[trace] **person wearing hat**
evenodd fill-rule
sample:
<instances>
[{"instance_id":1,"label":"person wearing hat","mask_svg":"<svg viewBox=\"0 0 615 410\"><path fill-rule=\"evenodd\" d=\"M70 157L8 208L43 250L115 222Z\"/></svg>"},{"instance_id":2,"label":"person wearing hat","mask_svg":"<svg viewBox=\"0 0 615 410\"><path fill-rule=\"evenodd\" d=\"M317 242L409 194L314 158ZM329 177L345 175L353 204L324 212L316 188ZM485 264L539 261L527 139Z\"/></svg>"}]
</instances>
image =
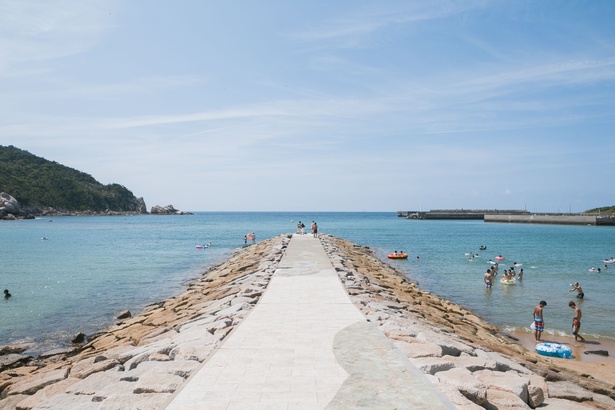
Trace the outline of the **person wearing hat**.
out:
<instances>
[{"instance_id":1,"label":"person wearing hat","mask_svg":"<svg viewBox=\"0 0 615 410\"><path fill-rule=\"evenodd\" d=\"M538 305L534 307L533 316L535 331L534 333L536 342L541 342L541 335L544 329L543 308L547 305L547 301L541 301Z\"/></svg>"}]
</instances>

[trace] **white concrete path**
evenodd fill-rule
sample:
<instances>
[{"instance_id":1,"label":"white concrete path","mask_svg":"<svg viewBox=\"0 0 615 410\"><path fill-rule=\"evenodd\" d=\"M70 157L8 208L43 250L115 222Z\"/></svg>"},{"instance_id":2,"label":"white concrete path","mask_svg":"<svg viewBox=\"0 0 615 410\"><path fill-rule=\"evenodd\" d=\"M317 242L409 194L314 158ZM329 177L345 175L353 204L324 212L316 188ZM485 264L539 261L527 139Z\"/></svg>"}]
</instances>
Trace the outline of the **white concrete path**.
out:
<instances>
[{"instance_id":1,"label":"white concrete path","mask_svg":"<svg viewBox=\"0 0 615 410\"><path fill-rule=\"evenodd\" d=\"M265 293L255 308L197 373L193 375L167 406L167 410L214 409L249 409L404 408L447 409L454 408L390 342L368 323L361 313L351 302L319 240L307 235L294 235Z\"/></svg>"}]
</instances>

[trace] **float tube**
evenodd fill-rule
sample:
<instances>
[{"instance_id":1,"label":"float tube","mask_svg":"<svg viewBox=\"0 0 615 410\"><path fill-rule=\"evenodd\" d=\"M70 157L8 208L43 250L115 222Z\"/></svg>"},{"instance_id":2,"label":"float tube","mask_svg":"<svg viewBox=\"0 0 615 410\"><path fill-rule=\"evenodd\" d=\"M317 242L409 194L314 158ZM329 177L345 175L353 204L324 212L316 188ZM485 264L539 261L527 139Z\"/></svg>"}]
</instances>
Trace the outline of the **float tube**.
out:
<instances>
[{"instance_id":1,"label":"float tube","mask_svg":"<svg viewBox=\"0 0 615 410\"><path fill-rule=\"evenodd\" d=\"M502 278L501 280L500 278L500 283L507 285L512 285L516 284L516 279L506 279Z\"/></svg>"},{"instance_id":2,"label":"float tube","mask_svg":"<svg viewBox=\"0 0 615 410\"><path fill-rule=\"evenodd\" d=\"M536 345L536 352L540 354L545 356L565 358L569 358L572 352L570 347L561 344L555 343L540 343Z\"/></svg>"}]
</instances>

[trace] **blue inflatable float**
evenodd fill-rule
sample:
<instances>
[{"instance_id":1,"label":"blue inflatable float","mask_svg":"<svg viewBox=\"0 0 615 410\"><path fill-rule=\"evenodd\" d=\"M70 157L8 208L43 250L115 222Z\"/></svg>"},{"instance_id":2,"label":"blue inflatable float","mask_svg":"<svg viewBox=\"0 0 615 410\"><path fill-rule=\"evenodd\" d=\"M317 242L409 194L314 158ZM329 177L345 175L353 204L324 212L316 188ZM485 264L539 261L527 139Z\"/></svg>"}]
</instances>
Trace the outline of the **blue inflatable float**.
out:
<instances>
[{"instance_id":1,"label":"blue inflatable float","mask_svg":"<svg viewBox=\"0 0 615 410\"><path fill-rule=\"evenodd\" d=\"M572 352L570 347L561 344L555 343L541 343L536 345L536 349L537 353L547 356L555 357L566 358L570 357Z\"/></svg>"}]
</instances>

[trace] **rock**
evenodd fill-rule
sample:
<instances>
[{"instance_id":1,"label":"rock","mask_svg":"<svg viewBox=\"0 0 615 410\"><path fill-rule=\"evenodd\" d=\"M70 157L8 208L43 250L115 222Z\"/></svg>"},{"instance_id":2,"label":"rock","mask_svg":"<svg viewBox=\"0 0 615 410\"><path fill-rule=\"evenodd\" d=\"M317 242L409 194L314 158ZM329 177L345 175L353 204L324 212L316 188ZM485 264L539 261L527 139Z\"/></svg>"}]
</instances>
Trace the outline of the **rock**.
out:
<instances>
[{"instance_id":1,"label":"rock","mask_svg":"<svg viewBox=\"0 0 615 410\"><path fill-rule=\"evenodd\" d=\"M140 394L111 394L101 403L97 410L114 410L137 409L162 409L164 404L169 400L172 395L171 393L142 393Z\"/></svg>"},{"instance_id":2,"label":"rock","mask_svg":"<svg viewBox=\"0 0 615 410\"><path fill-rule=\"evenodd\" d=\"M393 344L406 354L407 358L434 357L442 357L442 351L440 346L436 344L432 343L419 342L415 343L410 343L403 341L397 340L393 340Z\"/></svg>"},{"instance_id":3,"label":"rock","mask_svg":"<svg viewBox=\"0 0 615 410\"><path fill-rule=\"evenodd\" d=\"M10 354L14 354L14 353L18 354L23 352L32 346L32 344L28 343L26 344L4 345L0 346L0 356Z\"/></svg>"},{"instance_id":4,"label":"rock","mask_svg":"<svg viewBox=\"0 0 615 410\"><path fill-rule=\"evenodd\" d=\"M474 377L481 382L489 386L490 389L495 388L499 390L510 392L514 394L524 403L528 403L528 388L529 382L527 379L520 377L515 371L504 372L496 372L489 370L482 370L473 373Z\"/></svg>"},{"instance_id":5,"label":"rock","mask_svg":"<svg viewBox=\"0 0 615 410\"><path fill-rule=\"evenodd\" d=\"M556 398L574 401L576 402L591 401L594 399L591 393L574 383L569 381L559 381L557 382L547 382L549 393L549 398Z\"/></svg>"},{"instance_id":6,"label":"rock","mask_svg":"<svg viewBox=\"0 0 615 410\"><path fill-rule=\"evenodd\" d=\"M0 399L0 408L5 409L19 409L18 405L24 401L28 399L32 396L24 395L12 395L4 399Z\"/></svg>"},{"instance_id":7,"label":"rock","mask_svg":"<svg viewBox=\"0 0 615 410\"><path fill-rule=\"evenodd\" d=\"M184 380L182 377L170 374L155 368L154 370L144 373L137 382L133 391L134 394L151 393L173 393L177 388L183 384Z\"/></svg>"},{"instance_id":8,"label":"rock","mask_svg":"<svg viewBox=\"0 0 615 410\"><path fill-rule=\"evenodd\" d=\"M92 402L92 396L88 395L59 394L49 398L36 407L37 410L69 409L90 410L99 410L99 402Z\"/></svg>"},{"instance_id":9,"label":"rock","mask_svg":"<svg viewBox=\"0 0 615 410\"><path fill-rule=\"evenodd\" d=\"M74 346L72 347L60 348L54 349L41 353L38 357L38 359L49 358L55 356L66 356L71 355L79 351L79 347L78 346Z\"/></svg>"},{"instance_id":10,"label":"rock","mask_svg":"<svg viewBox=\"0 0 615 410\"><path fill-rule=\"evenodd\" d=\"M539 408L542 410L544 409L551 410L574 410L595 409L595 407L588 405L587 406L581 403L579 403L562 399L552 398L547 398Z\"/></svg>"},{"instance_id":11,"label":"rock","mask_svg":"<svg viewBox=\"0 0 615 410\"><path fill-rule=\"evenodd\" d=\"M5 368L9 368L16 365L21 362L25 362L32 357L24 355L15 353L11 353L0 357L0 370Z\"/></svg>"},{"instance_id":12,"label":"rock","mask_svg":"<svg viewBox=\"0 0 615 410\"><path fill-rule=\"evenodd\" d=\"M117 360L113 359L105 359L101 361L96 362L96 358L89 358L76 363L72 367L70 373L71 377L74 377L82 379L86 378L94 373L101 372L114 368L116 365L120 364Z\"/></svg>"},{"instance_id":13,"label":"rock","mask_svg":"<svg viewBox=\"0 0 615 410\"><path fill-rule=\"evenodd\" d=\"M529 375L533 373L527 369L514 361L494 352L487 352L483 350L479 349L475 349L475 353L477 357L483 358L488 360L492 360L496 362L496 370L502 372L506 372L510 370L513 370L521 374Z\"/></svg>"},{"instance_id":14,"label":"rock","mask_svg":"<svg viewBox=\"0 0 615 410\"><path fill-rule=\"evenodd\" d=\"M119 382L121 373L113 371L105 371L91 374L79 382L72 385L66 389L66 393L78 395L94 395L105 386L115 382Z\"/></svg>"},{"instance_id":15,"label":"rock","mask_svg":"<svg viewBox=\"0 0 615 410\"><path fill-rule=\"evenodd\" d=\"M466 354L462 354L459 356L443 356L443 359L446 359L451 362L454 363L455 367L462 367L467 369L472 372L483 370L496 370L497 366L496 361L479 357L470 356Z\"/></svg>"},{"instance_id":16,"label":"rock","mask_svg":"<svg viewBox=\"0 0 615 410\"><path fill-rule=\"evenodd\" d=\"M544 402L545 396L543 389L537 386L529 384L528 389L528 405L533 409L539 406Z\"/></svg>"},{"instance_id":17,"label":"rock","mask_svg":"<svg viewBox=\"0 0 615 410\"><path fill-rule=\"evenodd\" d=\"M479 405L484 404L487 400L487 386L476 379L471 372L464 368L454 368L450 370L437 373L436 377L440 382L456 388L462 394L471 401Z\"/></svg>"},{"instance_id":18,"label":"rock","mask_svg":"<svg viewBox=\"0 0 615 410\"><path fill-rule=\"evenodd\" d=\"M132 316L131 312L128 310L126 310L121 312L116 315L116 319L120 320L125 319L131 318Z\"/></svg>"},{"instance_id":19,"label":"rock","mask_svg":"<svg viewBox=\"0 0 615 410\"><path fill-rule=\"evenodd\" d=\"M504 409L531 409L528 405L515 394L509 391L497 389L498 388L489 388L487 391L487 400L488 404L492 406L487 408Z\"/></svg>"},{"instance_id":20,"label":"rock","mask_svg":"<svg viewBox=\"0 0 615 410\"><path fill-rule=\"evenodd\" d=\"M22 214L21 206L16 199L7 193L1 191L0 196L0 218L9 215L17 215Z\"/></svg>"},{"instance_id":21,"label":"rock","mask_svg":"<svg viewBox=\"0 0 615 410\"><path fill-rule=\"evenodd\" d=\"M179 211L180 210L175 209L173 205L168 205L164 207L158 205L154 205L151 209L150 213L156 215L192 215L192 213Z\"/></svg>"},{"instance_id":22,"label":"rock","mask_svg":"<svg viewBox=\"0 0 615 410\"><path fill-rule=\"evenodd\" d=\"M592 354L604 356L609 356L609 352L606 350L596 350L592 351L584 351L584 354Z\"/></svg>"},{"instance_id":23,"label":"rock","mask_svg":"<svg viewBox=\"0 0 615 410\"><path fill-rule=\"evenodd\" d=\"M434 375L439 372L449 370L455 367L455 364L452 362L443 358L437 357L423 357L421 358L414 358L409 360L421 371L426 374Z\"/></svg>"},{"instance_id":24,"label":"rock","mask_svg":"<svg viewBox=\"0 0 615 410\"><path fill-rule=\"evenodd\" d=\"M86 340L86 336L85 334L80 332L71 340L71 343L76 344L83 344Z\"/></svg>"},{"instance_id":25,"label":"rock","mask_svg":"<svg viewBox=\"0 0 615 410\"><path fill-rule=\"evenodd\" d=\"M8 395L25 394L30 395L35 393L39 390L51 384L64 380L68 375L69 369L65 368L63 369L59 369L33 375L27 379L14 384L9 387Z\"/></svg>"}]
</instances>

